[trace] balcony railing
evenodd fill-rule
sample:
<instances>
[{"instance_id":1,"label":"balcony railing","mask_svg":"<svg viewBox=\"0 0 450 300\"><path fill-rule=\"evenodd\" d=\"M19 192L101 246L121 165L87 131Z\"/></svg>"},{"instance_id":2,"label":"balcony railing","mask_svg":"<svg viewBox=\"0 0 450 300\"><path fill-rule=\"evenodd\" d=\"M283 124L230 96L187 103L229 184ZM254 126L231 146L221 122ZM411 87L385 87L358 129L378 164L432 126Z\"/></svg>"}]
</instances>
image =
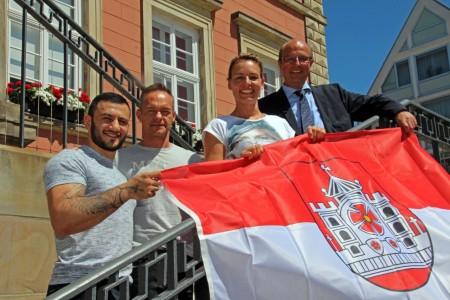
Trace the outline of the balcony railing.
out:
<instances>
[{"instance_id":1,"label":"balcony railing","mask_svg":"<svg viewBox=\"0 0 450 300\"><path fill-rule=\"evenodd\" d=\"M195 224L192 219L188 219L162 234L155 237L150 241L138 247L118 258L94 272L79 279L69 285L47 297L48 300L69 299L81 293L85 299L107 299L108 292L115 287L120 293L120 299L130 299L130 282L128 277L119 278L119 270L132 263L134 267L139 269L137 281L132 284L137 286L138 295L134 295L133 299L147 299L148 291L148 278L149 268L156 266L158 270L157 275L157 281L168 288L158 295L157 299L173 299L178 294L205 276L202 264L199 240L194 233ZM181 236L190 235L194 237L192 244L192 252L189 256L184 242L179 242ZM181 281L178 277L178 272L184 272L185 276ZM165 249L162 254L158 249Z\"/></svg>"},{"instance_id":2,"label":"balcony railing","mask_svg":"<svg viewBox=\"0 0 450 300\"><path fill-rule=\"evenodd\" d=\"M420 142L422 147L440 163L446 171L450 173L450 120L424 107L409 100L404 100L400 102L416 117L418 123L415 132ZM370 129L396 127L396 123L385 118L381 118L375 116L349 130L350 131L368 130Z\"/></svg>"}]
</instances>

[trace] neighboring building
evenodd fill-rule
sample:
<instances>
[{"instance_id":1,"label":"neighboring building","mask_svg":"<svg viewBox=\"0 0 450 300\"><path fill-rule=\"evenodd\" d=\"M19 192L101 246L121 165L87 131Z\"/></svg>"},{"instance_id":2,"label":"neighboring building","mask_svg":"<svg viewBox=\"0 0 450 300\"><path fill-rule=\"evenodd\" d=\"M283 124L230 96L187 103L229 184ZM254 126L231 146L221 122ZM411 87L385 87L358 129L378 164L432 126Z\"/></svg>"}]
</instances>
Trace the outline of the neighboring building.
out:
<instances>
[{"instance_id":1,"label":"neighboring building","mask_svg":"<svg viewBox=\"0 0 450 300\"><path fill-rule=\"evenodd\" d=\"M417 1L369 91L369 94L382 93L394 99L399 100L407 99L412 100L437 113L450 119L450 9L436 0L417 0Z\"/></svg>"}]
</instances>

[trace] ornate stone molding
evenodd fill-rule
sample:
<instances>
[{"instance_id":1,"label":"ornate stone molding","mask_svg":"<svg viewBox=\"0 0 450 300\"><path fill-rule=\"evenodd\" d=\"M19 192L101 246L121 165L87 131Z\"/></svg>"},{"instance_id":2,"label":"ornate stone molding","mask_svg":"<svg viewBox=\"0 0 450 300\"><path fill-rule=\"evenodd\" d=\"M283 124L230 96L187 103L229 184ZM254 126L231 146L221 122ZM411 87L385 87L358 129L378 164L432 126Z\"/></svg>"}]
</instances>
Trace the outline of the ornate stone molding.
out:
<instances>
[{"instance_id":1,"label":"ornate stone molding","mask_svg":"<svg viewBox=\"0 0 450 300\"><path fill-rule=\"evenodd\" d=\"M244 34L254 38L257 37L262 37L266 40L273 43L273 45L269 45L277 49L284 43L290 39L291 37L277 30L272 28L261 22L239 11L240 12L233 13L231 16L232 21L236 23L239 27L239 31Z\"/></svg>"}]
</instances>

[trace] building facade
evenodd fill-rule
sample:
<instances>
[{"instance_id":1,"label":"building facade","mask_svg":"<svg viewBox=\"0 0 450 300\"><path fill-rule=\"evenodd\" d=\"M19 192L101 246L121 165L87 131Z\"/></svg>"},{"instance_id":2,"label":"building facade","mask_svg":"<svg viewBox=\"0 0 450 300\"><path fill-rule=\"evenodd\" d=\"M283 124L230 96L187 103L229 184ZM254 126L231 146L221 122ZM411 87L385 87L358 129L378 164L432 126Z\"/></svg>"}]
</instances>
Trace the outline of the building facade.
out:
<instances>
[{"instance_id":1,"label":"building facade","mask_svg":"<svg viewBox=\"0 0 450 300\"><path fill-rule=\"evenodd\" d=\"M418 0L413 8L369 91L369 94L383 93L396 100L409 99L445 117L450 118L450 15L450 9L436 0Z\"/></svg>"},{"instance_id":2,"label":"building facade","mask_svg":"<svg viewBox=\"0 0 450 300\"><path fill-rule=\"evenodd\" d=\"M98 0L91 1L72 0L54 0L55 3L139 79L146 85L155 82L163 82L171 88L174 95L178 115L190 123L202 128L214 117L232 112L234 101L226 80L229 61L241 52L253 52L263 60L266 79L265 94L275 91L281 83L277 62L279 48L286 41L292 38L304 39L311 45L315 60L310 80L314 84L328 83L328 69L326 53L325 32L326 19L323 15L322 0L308 0L296 1L280 0L276 1L258 0L241 1L237 0ZM41 82L45 88L48 84L63 87L63 48L61 43L29 16L27 39L27 83ZM1 4L6 12L3 16L5 47L0 56L6 69L0 81L14 83L20 79L21 29L21 7L12 0ZM69 56L69 79L68 88L75 92L80 87L93 96L99 92L99 86L94 73L85 68L82 61L70 51Z\"/></svg>"}]
</instances>

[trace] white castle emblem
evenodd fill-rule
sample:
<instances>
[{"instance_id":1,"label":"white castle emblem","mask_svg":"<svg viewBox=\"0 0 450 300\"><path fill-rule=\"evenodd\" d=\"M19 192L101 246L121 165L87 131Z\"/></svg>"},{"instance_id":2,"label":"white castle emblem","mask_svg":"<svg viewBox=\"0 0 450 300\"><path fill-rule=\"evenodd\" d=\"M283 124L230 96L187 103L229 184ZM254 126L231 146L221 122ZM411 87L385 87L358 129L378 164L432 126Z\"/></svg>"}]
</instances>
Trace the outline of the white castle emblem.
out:
<instances>
[{"instance_id":1,"label":"white castle emblem","mask_svg":"<svg viewBox=\"0 0 450 300\"><path fill-rule=\"evenodd\" d=\"M407 208L395 205L384 195L378 191L373 191L369 194L363 194L363 187L358 180L350 181L338 178L330 174L331 169L322 164L321 167L330 177L328 188L321 189L325 196L332 199L326 203L316 202L308 202L314 212L318 214L327 230L321 230L336 253L351 270L370 281L373 278L400 271L426 269L429 273L433 260L431 243L425 227L421 221L411 212Z\"/></svg>"}]
</instances>

